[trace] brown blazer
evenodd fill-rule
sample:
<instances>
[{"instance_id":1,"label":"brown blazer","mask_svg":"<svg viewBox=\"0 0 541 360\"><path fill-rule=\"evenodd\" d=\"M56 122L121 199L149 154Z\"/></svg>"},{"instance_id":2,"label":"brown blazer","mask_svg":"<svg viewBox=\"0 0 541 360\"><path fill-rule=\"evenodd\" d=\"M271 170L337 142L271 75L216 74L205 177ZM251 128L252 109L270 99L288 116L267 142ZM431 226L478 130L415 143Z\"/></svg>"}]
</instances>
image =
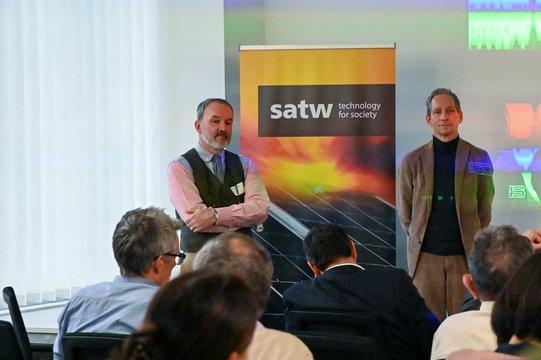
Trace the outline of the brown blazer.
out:
<instances>
[{"instance_id":1,"label":"brown blazer","mask_svg":"<svg viewBox=\"0 0 541 360\"><path fill-rule=\"evenodd\" d=\"M477 231L489 225L491 219L492 201L494 196L493 169L489 154L485 151L459 138L455 161L455 199L457 215L465 251L467 255L472 246L474 236ZM398 177L398 208L400 221L408 237L408 265L410 276L414 275L422 243L431 213L434 179L434 157L433 140L407 154L401 162Z\"/></svg>"}]
</instances>

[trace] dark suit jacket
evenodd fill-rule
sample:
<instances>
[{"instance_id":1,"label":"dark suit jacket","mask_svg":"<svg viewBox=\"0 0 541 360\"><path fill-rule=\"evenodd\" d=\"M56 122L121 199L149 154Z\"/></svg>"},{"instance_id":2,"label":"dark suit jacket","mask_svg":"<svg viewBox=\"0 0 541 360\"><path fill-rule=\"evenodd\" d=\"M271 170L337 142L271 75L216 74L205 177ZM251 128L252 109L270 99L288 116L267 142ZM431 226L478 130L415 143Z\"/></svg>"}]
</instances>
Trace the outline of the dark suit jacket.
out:
<instances>
[{"instance_id":1,"label":"dark suit jacket","mask_svg":"<svg viewBox=\"0 0 541 360\"><path fill-rule=\"evenodd\" d=\"M383 339L388 346L391 359L429 359L433 335L439 323L432 314L414 286L411 279L404 270L393 268L373 268L364 270L352 265L344 265L325 271L322 276L306 280L291 287L284 292L283 297L286 308L285 317L288 322L288 312L293 309L334 310L348 311L371 315L379 320L383 335Z\"/></svg>"},{"instance_id":2,"label":"dark suit jacket","mask_svg":"<svg viewBox=\"0 0 541 360\"><path fill-rule=\"evenodd\" d=\"M474 236L477 231L489 225L491 218L492 201L494 196L494 187L492 175L493 169L491 161L487 152L459 138L455 161L455 201L458 220L463 243L466 254L471 250ZM433 142L431 141L407 154L401 162L398 178L398 207L401 224L408 236L408 266L410 276L414 275L422 243L431 213L434 181L434 157Z\"/></svg>"}]
</instances>

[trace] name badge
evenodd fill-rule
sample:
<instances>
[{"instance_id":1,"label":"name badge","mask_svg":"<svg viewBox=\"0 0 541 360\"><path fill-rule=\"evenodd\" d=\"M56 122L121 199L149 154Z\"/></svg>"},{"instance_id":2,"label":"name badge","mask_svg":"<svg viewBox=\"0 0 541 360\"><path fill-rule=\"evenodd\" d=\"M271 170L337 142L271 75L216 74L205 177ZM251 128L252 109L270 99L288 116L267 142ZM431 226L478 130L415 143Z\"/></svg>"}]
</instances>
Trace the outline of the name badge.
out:
<instances>
[{"instance_id":1,"label":"name badge","mask_svg":"<svg viewBox=\"0 0 541 360\"><path fill-rule=\"evenodd\" d=\"M239 196L243 194L244 194L244 186L243 182L239 182L239 183L234 186L233 186L230 188L234 195Z\"/></svg>"}]
</instances>

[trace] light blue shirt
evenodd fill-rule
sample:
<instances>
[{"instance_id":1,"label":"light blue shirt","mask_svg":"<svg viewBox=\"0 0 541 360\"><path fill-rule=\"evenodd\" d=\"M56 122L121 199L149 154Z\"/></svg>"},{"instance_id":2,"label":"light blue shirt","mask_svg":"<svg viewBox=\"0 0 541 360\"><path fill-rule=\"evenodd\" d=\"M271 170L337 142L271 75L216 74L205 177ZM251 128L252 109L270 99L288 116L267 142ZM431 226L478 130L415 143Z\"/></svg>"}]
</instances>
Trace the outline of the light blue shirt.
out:
<instances>
[{"instance_id":1,"label":"light blue shirt","mask_svg":"<svg viewBox=\"0 0 541 360\"><path fill-rule=\"evenodd\" d=\"M104 282L86 287L77 292L68 303L58 319L59 329L53 348L54 360L63 360L63 353L61 340L64 333L81 332L93 332L127 334L139 329L143 321L148 304L159 288L157 284L142 278L116 276L112 282Z\"/></svg>"}]
</instances>

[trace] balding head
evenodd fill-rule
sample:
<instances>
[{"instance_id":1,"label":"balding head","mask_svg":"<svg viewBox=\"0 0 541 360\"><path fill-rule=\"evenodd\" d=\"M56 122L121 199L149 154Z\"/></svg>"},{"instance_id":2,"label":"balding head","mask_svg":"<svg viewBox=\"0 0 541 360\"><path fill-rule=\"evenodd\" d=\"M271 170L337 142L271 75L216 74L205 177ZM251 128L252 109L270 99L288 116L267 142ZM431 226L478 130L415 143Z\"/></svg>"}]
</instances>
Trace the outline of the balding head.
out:
<instances>
[{"instance_id":1,"label":"balding head","mask_svg":"<svg viewBox=\"0 0 541 360\"><path fill-rule=\"evenodd\" d=\"M273 270L272 260L269 253L261 244L252 238L240 233L232 232L228 232L222 234L206 243L198 253L194 261L194 269L212 271L235 274L247 282L254 292L261 314L264 310L270 293Z\"/></svg>"},{"instance_id":2,"label":"balding head","mask_svg":"<svg viewBox=\"0 0 541 360\"><path fill-rule=\"evenodd\" d=\"M509 225L497 226L499 227L491 226L478 232L475 237L473 247L468 258L468 265L471 276L481 296L487 300L493 300L506 282L517 270L533 253L533 248L528 238L519 234L516 228Z\"/></svg>"}]
</instances>

